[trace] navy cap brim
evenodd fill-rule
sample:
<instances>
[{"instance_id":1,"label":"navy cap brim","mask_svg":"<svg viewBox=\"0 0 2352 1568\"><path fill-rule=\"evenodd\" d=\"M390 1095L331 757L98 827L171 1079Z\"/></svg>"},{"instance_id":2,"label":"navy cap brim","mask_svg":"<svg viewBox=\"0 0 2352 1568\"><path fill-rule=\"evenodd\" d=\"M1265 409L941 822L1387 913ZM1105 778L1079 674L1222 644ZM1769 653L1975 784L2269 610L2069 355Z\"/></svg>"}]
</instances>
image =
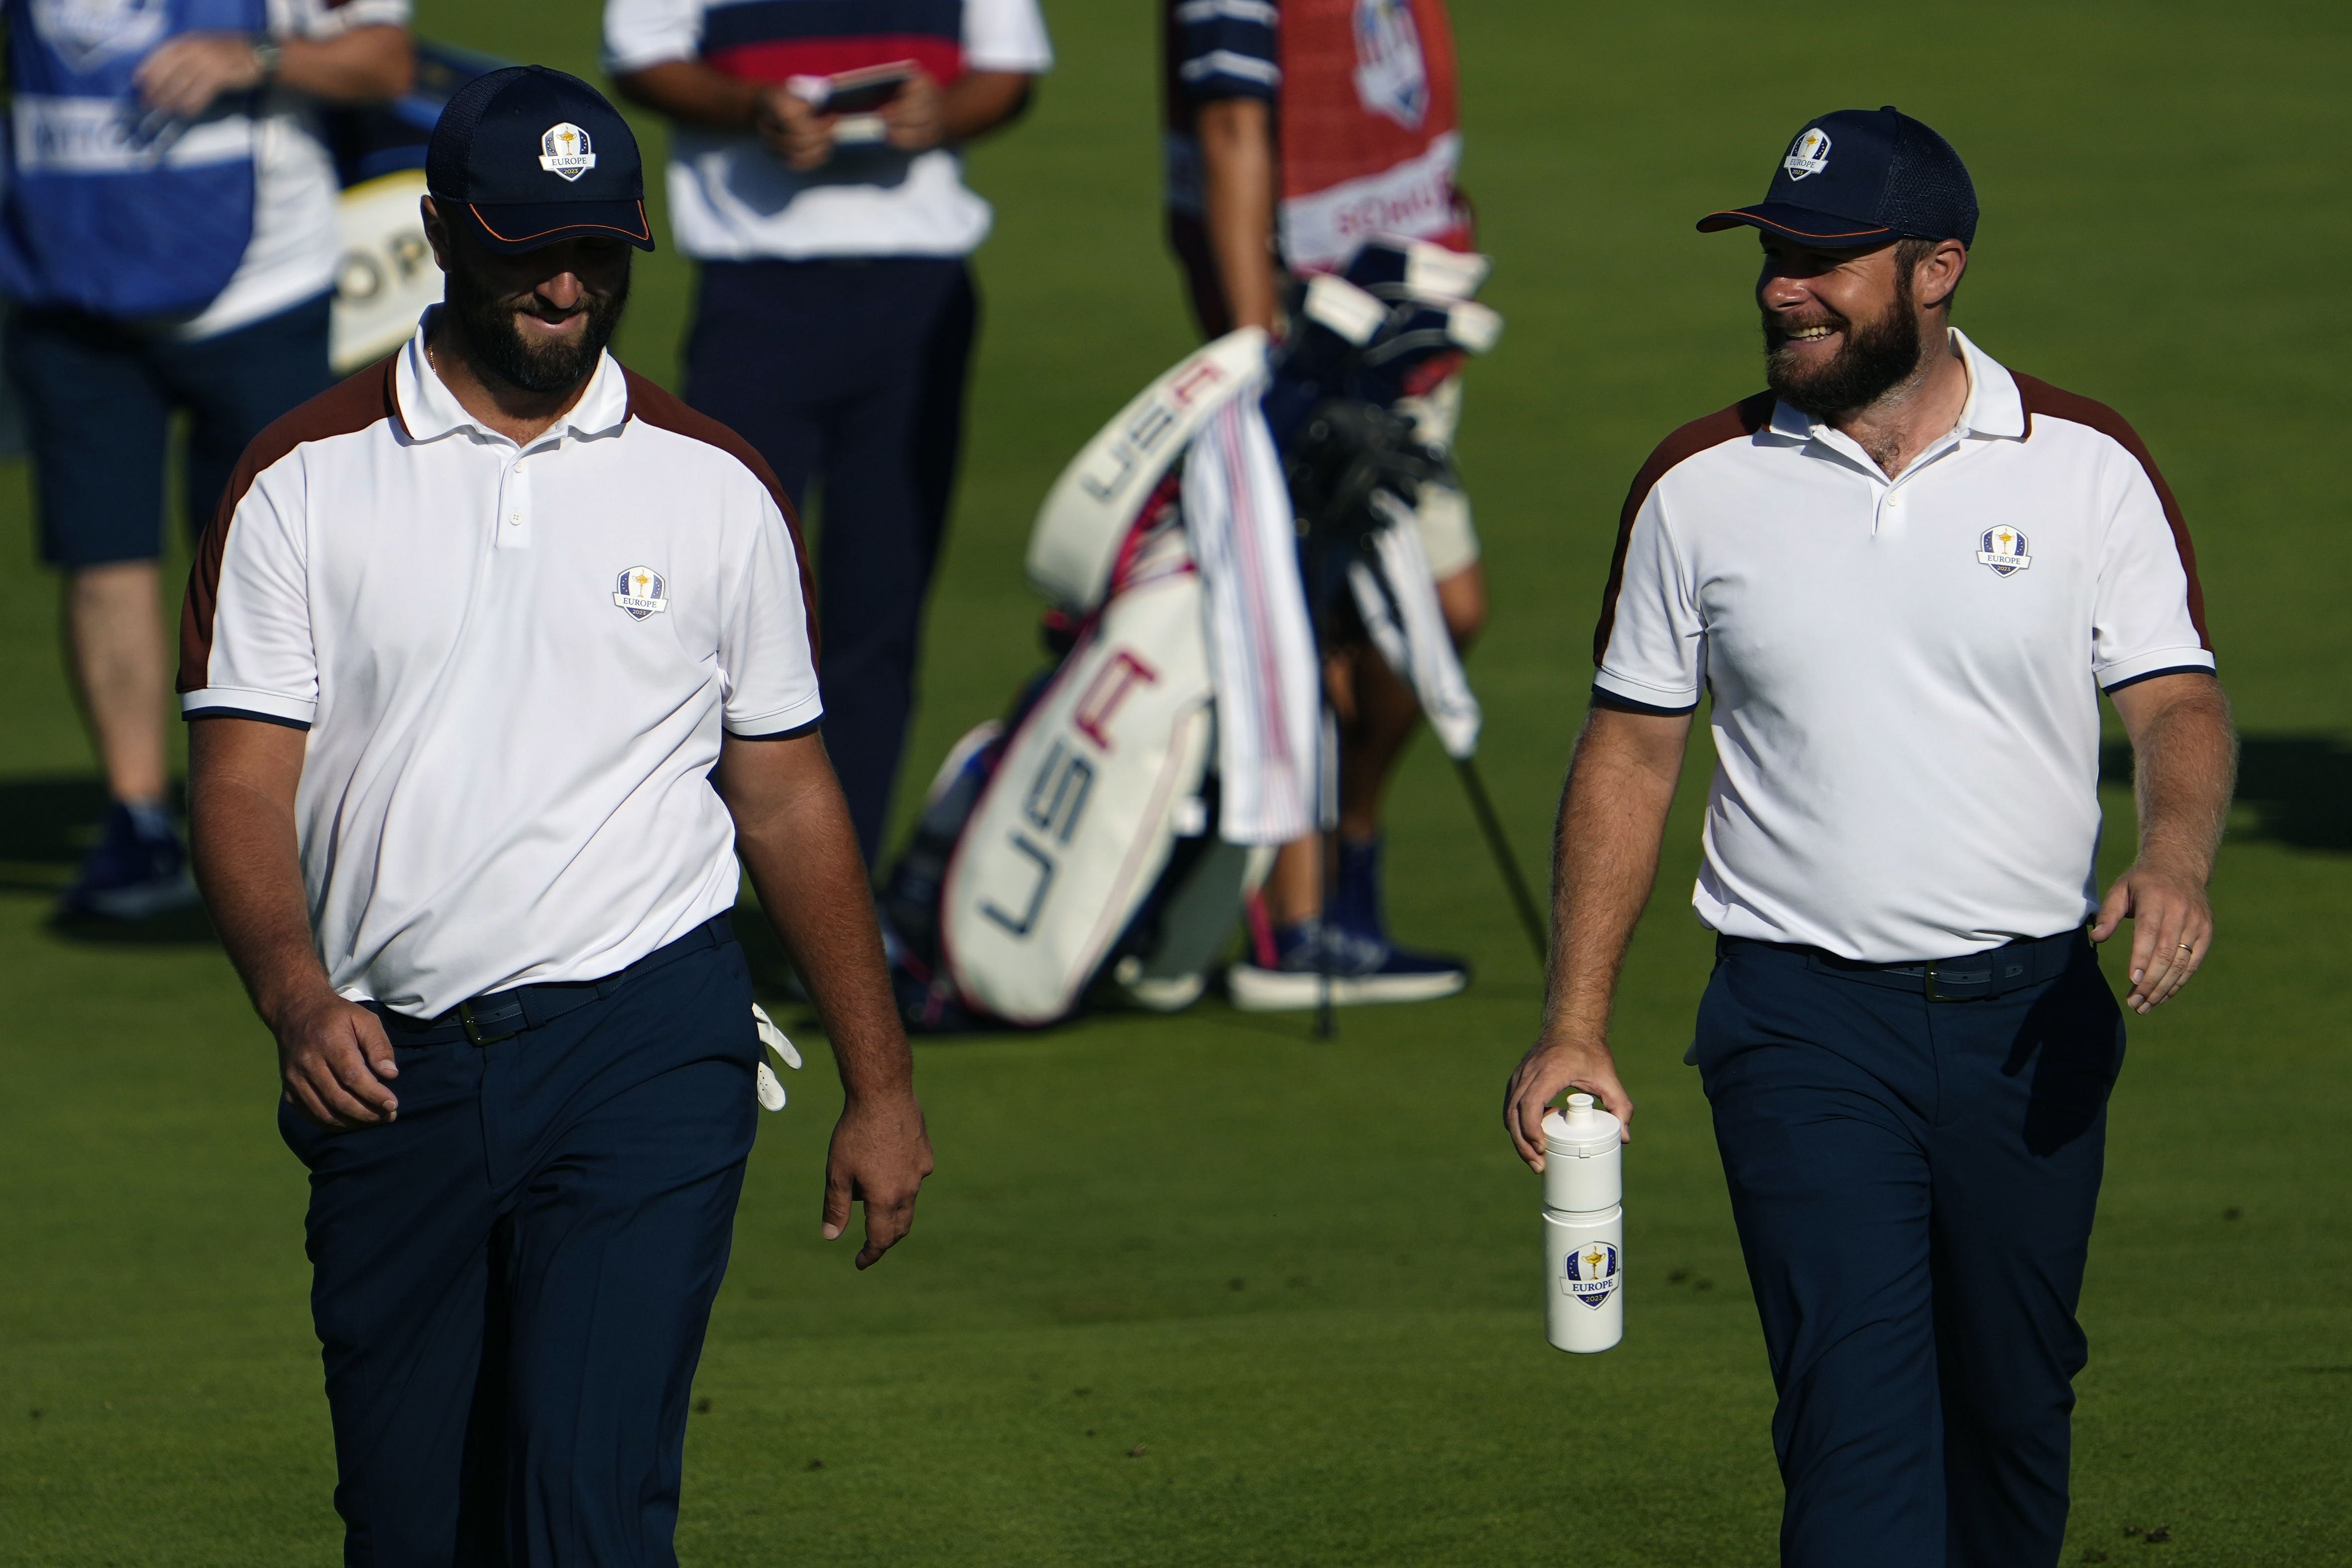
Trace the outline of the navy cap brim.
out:
<instances>
[{"instance_id":1,"label":"navy cap brim","mask_svg":"<svg viewBox=\"0 0 2352 1568\"><path fill-rule=\"evenodd\" d=\"M642 200L641 201L559 202L501 204L460 204L473 235L489 248L512 255L577 238L619 238L646 252L656 248Z\"/></svg>"},{"instance_id":2,"label":"navy cap brim","mask_svg":"<svg viewBox=\"0 0 2352 1568\"><path fill-rule=\"evenodd\" d=\"M1747 207L1717 211L1701 217L1695 225L1699 232L1711 233L1740 226L1750 226L1827 248L1862 247L1901 237L1898 229L1877 225L1859 225L1856 220L1786 203L1768 202Z\"/></svg>"}]
</instances>

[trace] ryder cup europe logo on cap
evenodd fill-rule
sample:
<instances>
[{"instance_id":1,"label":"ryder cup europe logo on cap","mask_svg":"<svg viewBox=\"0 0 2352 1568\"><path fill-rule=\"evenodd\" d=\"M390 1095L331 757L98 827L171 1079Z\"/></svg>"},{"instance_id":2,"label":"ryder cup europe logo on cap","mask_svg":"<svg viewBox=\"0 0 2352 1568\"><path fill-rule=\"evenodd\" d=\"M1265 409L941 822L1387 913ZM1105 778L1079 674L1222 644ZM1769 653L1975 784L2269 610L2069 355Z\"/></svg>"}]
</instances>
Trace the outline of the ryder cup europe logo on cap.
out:
<instances>
[{"instance_id":1,"label":"ryder cup europe logo on cap","mask_svg":"<svg viewBox=\"0 0 2352 1568\"><path fill-rule=\"evenodd\" d=\"M1563 1266L1562 1292L1595 1310L1602 1306L1620 1283L1620 1260L1617 1247L1605 1241L1591 1240L1567 1254Z\"/></svg>"},{"instance_id":2,"label":"ryder cup europe logo on cap","mask_svg":"<svg viewBox=\"0 0 2352 1568\"><path fill-rule=\"evenodd\" d=\"M2029 540L2020 530L2005 526L1997 526L1983 533L1976 559L2003 578L2032 566Z\"/></svg>"},{"instance_id":3,"label":"ryder cup europe logo on cap","mask_svg":"<svg viewBox=\"0 0 2352 1568\"><path fill-rule=\"evenodd\" d=\"M1805 130L1792 145L1783 162L1783 167L1792 181L1800 181L1811 174L1822 172L1826 169L1832 144L1830 137L1817 126Z\"/></svg>"},{"instance_id":4,"label":"ryder cup europe logo on cap","mask_svg":"<svg viewBox=\"0 0 2352 1568\"><path fill-rule=\"evenodd\" d=\"M542 152L538 162L541 167L569 182L577 182L586 171L595 168L596 161L588 134L578 126L569 122L561 122L545 131L541 140Z\"/></svg>"},{"instance_id":5,"label":"ryder cup europe logo on cap","mask_svg":"<svg viewBox=\"0 0 2352 1568\"><path fill-rule=\"evenodd\" d=\"M614 604L623 609L635 620L642 622L651 614L667 611L666 582L662 575L649 567L639 565L624 570L617 575L616 589L612 597Z\"/></svg>"}]
</instances>

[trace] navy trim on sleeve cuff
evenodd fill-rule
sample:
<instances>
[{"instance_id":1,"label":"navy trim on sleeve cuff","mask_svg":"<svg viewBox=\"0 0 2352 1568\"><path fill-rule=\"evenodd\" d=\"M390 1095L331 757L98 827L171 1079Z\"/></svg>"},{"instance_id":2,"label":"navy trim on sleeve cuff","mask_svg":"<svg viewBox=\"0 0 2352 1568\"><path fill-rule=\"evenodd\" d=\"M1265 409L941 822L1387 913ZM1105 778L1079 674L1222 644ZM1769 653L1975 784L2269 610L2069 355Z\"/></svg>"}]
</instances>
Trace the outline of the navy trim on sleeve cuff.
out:
<instances>
[{"instance_id":1,"label":"navy trim on sleeve cuff","mask_svg":"<svg viewBox=\"0 0 2352 1568\"><path fill-rule=\"evenodd\" d=\"M2202 665L2168 667L2141 674L2102 688L2108 695L2147 681L2165 676L2188 674L2216 675L2217 672L2214 667Z\"/></svg>"},{"instance_id":2,"label":"navy trim on sleeve cuff","mask_svg":"<svg viewBox=\"0 0 2352 1568\"><path fill-rule=\"evenodd\" d=\"M236 718L262 722L307 732L311 727L309 723L279 716L227 706L214 706L184 711L182 716L187 722L215 718Z\"/></svg>"},{"instance_id":3,"label":"navy trim on sleeve cuff","mask_svg":"<svg viewBox=\"0 0 2352 1568\"><path fill-rule=\"evenodd\" d=\"M751 741L770 741L796 739L816 732L822 728L823 720L820 716L803 725L782 731L754 735L730 734L736 739Z\"/></svg>"},{"instance_id":4,"label":"navy trim on sleeve cuff","mask_svg":"<svg viewBox=\"0 0 2352 1568\"><path fill-rule=\"evenodd\" d=\"M1593 706L1635 714L1654 716L1683 716L1695 713L1698 703L1678 707L1660 706L1643 703L1619 695L1596 685L1592 689L1591 699Z\"/></svg>"}]
</instances>

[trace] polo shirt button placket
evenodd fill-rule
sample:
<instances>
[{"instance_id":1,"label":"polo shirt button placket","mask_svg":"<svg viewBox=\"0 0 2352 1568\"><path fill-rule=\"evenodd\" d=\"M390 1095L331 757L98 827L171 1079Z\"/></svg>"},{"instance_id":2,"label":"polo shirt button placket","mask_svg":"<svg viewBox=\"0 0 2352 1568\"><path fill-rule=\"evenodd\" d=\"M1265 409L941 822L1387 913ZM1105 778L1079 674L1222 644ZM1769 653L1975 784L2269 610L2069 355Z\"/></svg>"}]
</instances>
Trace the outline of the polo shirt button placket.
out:
<instances>
[{"instance_id":1,"label":"polo shirt button placket","mask_svg":"<svg viewBox=\"0 0 2352 1568\"><path fill-rule=\"evenodd\" d=\"M528 549L530 545L528 463L528 455L517 456L505 472L500 487L499 514L502 526L497 528L498 548L504 549Z\"/></svg>"}]
</instances>

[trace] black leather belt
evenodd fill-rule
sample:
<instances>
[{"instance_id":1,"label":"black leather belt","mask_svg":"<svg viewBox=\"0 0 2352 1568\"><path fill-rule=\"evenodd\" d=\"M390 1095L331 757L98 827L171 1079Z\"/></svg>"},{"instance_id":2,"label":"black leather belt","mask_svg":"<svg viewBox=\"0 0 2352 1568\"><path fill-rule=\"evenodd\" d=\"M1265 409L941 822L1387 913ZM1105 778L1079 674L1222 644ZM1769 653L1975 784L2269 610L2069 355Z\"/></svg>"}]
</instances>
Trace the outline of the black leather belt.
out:
<instances>
[{"instance_id":1,"label":"black leather belt","mask_svg":"<svg viewBox=\"0 0 2352 1568\"><path fill-rule=\"evenodd\" d=\"M395 1046L418 1047L465 1040L479 1047L509 1039L614 993L632 979L690 954L734 941L730 916L723 913L614 974L594 980L528 985L469 998L432 1019L417 1019L373 1002L365 1004L380 1017Z\"/></svg>"},{"instance_id":2,"label":"black leather belt","mask_svg":"<svg viewBox=\"0 0 2352 1568\"><path fill-rule=\"evenodd\" d=\"M1811 970L1857 982L1924 996L1931 1002L1954 1002L1996 998L2053 979L2089 956L2088 936L2079 928L2036 939L2020 939L1989 950L1959 957L1913 964L1871 964L1843 958L1815 947L1717 936L1717 952L1723 956L1755 950L1801 956Z\"/></svg>"}]
</instances>

